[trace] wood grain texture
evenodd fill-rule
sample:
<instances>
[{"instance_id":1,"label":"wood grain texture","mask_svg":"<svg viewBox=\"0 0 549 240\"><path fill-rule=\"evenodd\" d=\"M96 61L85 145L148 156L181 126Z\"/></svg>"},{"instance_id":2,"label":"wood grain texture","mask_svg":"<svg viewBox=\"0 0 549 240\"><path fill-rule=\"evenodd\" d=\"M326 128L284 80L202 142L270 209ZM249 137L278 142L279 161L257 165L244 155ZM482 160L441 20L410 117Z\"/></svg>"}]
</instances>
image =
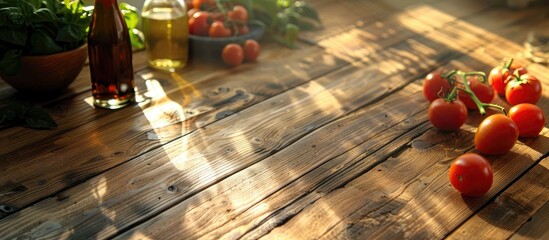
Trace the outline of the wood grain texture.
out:
<instances>
[{"instance_id":1,"label":"wood grain texture","mask_svg":"<svg viewBox=\"0 0 549 240\"><path fill-rule=\"evenodd\" d=\"M549 238L549 232L547 227L549 224L549 202L546 202L543 207L538 210L535 215L528 219L528 222L523 225L510 239L515 240L538 239L545 239Z\"/></svg>"}]
</instances>

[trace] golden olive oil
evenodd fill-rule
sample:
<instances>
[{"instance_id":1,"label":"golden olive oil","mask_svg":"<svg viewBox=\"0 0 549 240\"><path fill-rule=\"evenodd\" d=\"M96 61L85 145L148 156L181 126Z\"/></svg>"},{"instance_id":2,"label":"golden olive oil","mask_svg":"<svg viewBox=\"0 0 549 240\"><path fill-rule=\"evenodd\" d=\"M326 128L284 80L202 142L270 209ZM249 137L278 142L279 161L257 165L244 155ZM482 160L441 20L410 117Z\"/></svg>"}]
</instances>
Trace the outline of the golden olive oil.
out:
<instances>
[{"instance_id":1,"label":"golden olive oil","mask_svg":"<svg viewBox=\"0 0 549 240\"><path fill-rule=\"evenodd\" d=\"M148 64L152 67L164 70L171 70L184 67L187 63L188 59L188 17L186 12L171 8L154 8L142 13L143 25L143 31L145 38L145 45L147 54Z\"/></svg>"}]
</instances>

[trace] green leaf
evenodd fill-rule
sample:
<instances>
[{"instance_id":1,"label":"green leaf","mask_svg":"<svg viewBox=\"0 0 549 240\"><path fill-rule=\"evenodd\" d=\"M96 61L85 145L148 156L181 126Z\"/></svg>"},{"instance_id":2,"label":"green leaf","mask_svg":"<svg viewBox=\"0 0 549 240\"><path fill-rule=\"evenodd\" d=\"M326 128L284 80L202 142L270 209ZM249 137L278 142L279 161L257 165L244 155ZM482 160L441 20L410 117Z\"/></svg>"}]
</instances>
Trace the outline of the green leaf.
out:
<instances>
[{"instance_id":1,"label":"green leaf","mask_svg":"<svg viewBox=\"0 0 549 240\"><path fill-rule=\"evenodd\" d=\"M0 125L20 125L31 128L40 129L50 129L55 128L59 125L52 119L44 109L38 106L34 106L26 102L14 102L6 106L0 108Z\"/></svg>"},{"instance_id":2,"label":"green leaf","mask_svg":"<svg viewBox=\"0 0 549 240\"><path fill-rule=\"evenodd\" d=\"M77 42L83 39L82 38L82 37L80 28L76 25L72 24L69 24L60 29L56 37L56 41L65 42Z\"/></svg>"},{"instance_id":3,"label":"green leaf","mask_svg":"<svg viewBox=\"0 0 549 240\"><path fill-rule=\"evenodd\" d=\"M63 48L57 44L51 36L44 31L40 30L35 32L31 35L31 47L30 52L31 54L42 55L51 54L63 51Z\"/></svg>"},{"instance_id":4,"label":"green leaf","mask_svg":"<svg viewBox=\"0 0 549 240\"><path fill-rule=\"evenodd\" d=\"M36 10L31 17L31 22L33 23L50 22L56 25L57 25L59 20L55 14L49 9L45 8L41 8L37 10Z\"/></svg>"},{"instance_id":5,"label":"green leaf","mask_svg":"<svg viewBox=\"0 0 549 240\"><path fill-rule=\"evenodd\" d=\"M22 54L22 50L16 49L13 49L6 51L0 60L0 70L4 71L7 74L14 74L19 71L21 63L20 62L20 57Z\"/></svg>"},{"instance_id":6,"label":"green leaf","mask_svg":"<svg viewBox=\"0 0 549 240\"><path fill-rule=\"evenodd\" d=\"M36 9L40 8L42 3L41 4L41 0L25 0Z\"/></svg>"},{"instance_id":7,"label":"green leaf","mask_svg":"<svg viewBox=\"0 0 549 240\"><path fill-rule=\"evenodd\" d=\"M20 27L16 28L8 27L0 27L0 40L19 46L24 46L26 45L27 37L27 31L26 27Z\"/></svg>"},{"instance_id":8,"label":"green leaf","mask_svg":"<svg viewBox=\"0 0 549 240\"><path fill-rule=\"evenodd\" d=\"M140 18L139 15L137 8L134 7L126 3L121 3L119 7L125 19L126 24L128 28L128 29L132 29L136 28L139 23Z\"/></svg>"},{"instance_id":9,"label":"green leaf","mask_svg":"<svg viewBox=\"0 0 549 240\"><path fill-rule=\"evenodd\" d=\"M0 125L9 125L16 121L18 118L18 114L19 110L18 110L16 105L14 104L13 104L0 108Z\"/></svg>"},{"instance_id":10,"label":"green leaf","mask_svg":"<svg viewBox=\"0 0 549 240\"><path fill-rule=\"evenodd\" d=\"M40 107L36 106L31 106L26 113L25 119L23 124L22 125L26 127L38 129L52 129L57 127L58 126L56 122L51 118L45 110Z\"/></svg>"},{"instance_id":11,"label":"green leaf","mask_svg":"<svg viewBox=\"0 0 549 240\"><path fill-rule=\"evenodd\" d=\"M319 22L321 22L320 17L317 11L313 6L306 2L302 1L297 1L294 3L295 9L295 11L304 17L310 18Z\"/></svg>"}]
</instances>

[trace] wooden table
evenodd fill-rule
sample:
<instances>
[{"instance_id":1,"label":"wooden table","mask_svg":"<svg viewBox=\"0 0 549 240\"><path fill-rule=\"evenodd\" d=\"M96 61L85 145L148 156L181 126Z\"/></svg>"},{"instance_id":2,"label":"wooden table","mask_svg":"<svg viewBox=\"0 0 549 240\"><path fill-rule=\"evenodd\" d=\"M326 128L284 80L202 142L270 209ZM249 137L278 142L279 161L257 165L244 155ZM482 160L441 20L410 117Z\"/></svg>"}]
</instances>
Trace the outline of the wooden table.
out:
<instances>
[{"instance_id":1,"label":"wooden table","mask_svg":"<svg viewBox=\"0 0 549 240\"><path fill-rule=\"evenodd\" d=\"M144 52L134 53L135 75L141 102L117 111L94 109L89 103L91 93L88 67L84 68L76 81L59 97L39 102L60 125L57 129L45 131L16 127L0 130L0 239L91 239L95 238L136 239L234 239L238 238L295 239L449 238L458 239L549 238L549 131L546 127L536 139L521 139L509 153L499 156L488 156L494 171L494 184L485 196L477 198L462 197L450 184L447 175L451 161L465 152L476 152L472 140L477 126L484 117L472 111L465 126L457 132L443 132L433 128L427 120L427 102L421 94L422 77L436 68L488 71L507 57L513 57L541 79L544 89L539 106L549 115L549 68L524 59L522 43L528 30L549 29L549 4L538 2L523 10L512 10L495 1L427 0L395 1L374 0L312 1L320 12L325 26L322 31L303 33L295 50L265 40L258 63L245 64L232 69L219 64L195 61L184 69L173 74L156 71L146 67ZM0 93L1 105L23 98L3 83ZM509 107L500 97L493 102Z\"/></svg>"}]
</instances>

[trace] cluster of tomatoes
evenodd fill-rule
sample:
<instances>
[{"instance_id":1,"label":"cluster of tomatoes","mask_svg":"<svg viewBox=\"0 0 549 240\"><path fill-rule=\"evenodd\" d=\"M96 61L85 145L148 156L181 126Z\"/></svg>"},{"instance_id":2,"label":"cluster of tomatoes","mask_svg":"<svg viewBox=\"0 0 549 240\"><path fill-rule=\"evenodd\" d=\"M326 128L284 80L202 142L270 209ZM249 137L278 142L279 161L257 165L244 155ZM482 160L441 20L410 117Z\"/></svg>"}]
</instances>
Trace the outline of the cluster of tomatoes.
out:
<instances>
[{"instance_id":1,"label":"cluster of tomatoes","mask_svg":"<svg viewBox=\"0 0 549 240\"><path fill-rule=\"evenodd\" d=\"M200 36L205 36L213 38L224 38L244 35L249 33L248 20L248 11L244 6L232 4L228 2L218 4L213 0L194 0L186 3L189 9L188 15L189 17L189 34ZM258 42L252 39L245 41L242 45L235 43L230 43L226 45L222 51L222 59L224 63L230 66L235 66L239 65L244 61L255 62L260 52L260 46Z\"/></svg>"},{"instance_id":2,"label":"cluster of tomatoes","mask_svg":"<svg viewBox=\"0 0 549 240\"><path fill-rule=\"evenodd\" d=\"M485 117L478 127L474 137L474 144L478 152L487 155L500 155L509 152L520 137L537 137L545 125L545 116L543 110L536 105L542 94L541 82L524 68L510 60L502 65L493 68L488 77L483 72L464 72L455 70L447 72L436 71L428 75L423 83L423 92L426 99L431 102L428 111L429 119L433 126L442 130L451 131L460 129L468 117L468 110L478 110L482 115L486 114L486 108L493 108L502 112ZM466 153L455 159L450 168L449 173L450 181L455 188L465 196L482 196L490 189L493 179L493 173L489 162L479 154L473 153ZM504 107L491 103L496 94L502 97L512 106L507 114Z\"/></svg>"}]
</instances>

